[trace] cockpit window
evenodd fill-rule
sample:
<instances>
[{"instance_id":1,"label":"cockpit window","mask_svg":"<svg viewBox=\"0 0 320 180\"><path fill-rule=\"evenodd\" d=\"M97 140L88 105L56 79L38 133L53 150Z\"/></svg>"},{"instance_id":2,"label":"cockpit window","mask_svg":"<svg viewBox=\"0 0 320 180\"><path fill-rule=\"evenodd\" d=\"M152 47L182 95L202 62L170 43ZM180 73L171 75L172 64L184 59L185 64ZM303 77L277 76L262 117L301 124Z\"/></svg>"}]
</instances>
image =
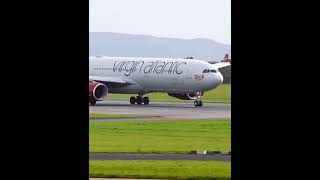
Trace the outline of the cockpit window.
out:
<instances>
[{"instance_id":1,"label":"cockpit window","mask_svg":"<svg viewBox=\"0 0 320 180\"><path fill-rule=\"evenodd\" d=\"M202 72L205 73L217 73L217 71L215 70L206 69Z\"/></svg>"}]
</instances>

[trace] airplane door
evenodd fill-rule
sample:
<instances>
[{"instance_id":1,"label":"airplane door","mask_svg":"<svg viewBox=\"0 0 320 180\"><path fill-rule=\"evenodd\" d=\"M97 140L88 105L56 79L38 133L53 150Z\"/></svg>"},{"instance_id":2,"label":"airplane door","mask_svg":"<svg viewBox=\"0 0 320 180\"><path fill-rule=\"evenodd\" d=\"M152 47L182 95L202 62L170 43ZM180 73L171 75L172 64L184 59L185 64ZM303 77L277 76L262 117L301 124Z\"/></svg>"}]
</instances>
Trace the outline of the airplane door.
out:
<instances>
[{"instance_id":1,"label":"airplane door","mask_svg":"<svg viewBox=\"0 0 320 180\"><path fill-rule=\"evenodd\" d=\"M190 63L188 67L187 65L187 70L185 76L184 90L187 91L189 91L193 77L192 70L192 66Z\"/></svg>"},{"instance_id":2,"label":"airplane door","mask_svg":"<svg viewBox=\"0 0 320 180\"><path fill-rule=\"evenodd\" d=\"M192 73L191 68L189 65L187 68L187 71L185 77L186 80L191 80L192 78L192 76L191 71Z\"/></svg>"},{"instance_id":3,"label":"airplane door","mask_svg":"<svg viewBox=\"0 0 320 180\"><path fill-rule=\"evenodd\" d=\"M195 79L195 75L199 74L199 76L202 72L201 69L200 69L196 66L195 66L191 63L189 63L187 69L187 71L185 77L184 88L186 92L190 92L194 91L195 87L196 87L200 86L201 82L202 81L196 81Z\"/></svg>"},{"instance_id":4,"label":"airplane door","mask_svg":"<svg viewBox=\"0 0 320 180\"><path fill-rule=\"evenodd\" d=\"M172 74L171 81L172 79L172 83L174 90L181 91L181 89L184 89L185 84L186 76L188 73L188 69L186 65L183 65L183 63L181 63L181 66L180 66L178 71L174 73L177 73L173 75ZM177 74L180 73L182 74Z\"/></svg>"}]
</instances>

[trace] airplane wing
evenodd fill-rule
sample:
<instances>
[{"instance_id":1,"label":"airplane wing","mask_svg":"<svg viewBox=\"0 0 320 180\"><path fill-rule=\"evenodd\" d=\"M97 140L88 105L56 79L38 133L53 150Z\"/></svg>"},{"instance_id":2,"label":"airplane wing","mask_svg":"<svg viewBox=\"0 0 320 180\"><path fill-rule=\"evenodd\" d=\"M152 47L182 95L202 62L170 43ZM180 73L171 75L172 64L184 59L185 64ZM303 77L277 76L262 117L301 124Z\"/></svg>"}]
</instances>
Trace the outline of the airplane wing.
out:
<instances>
[{"instance_id":1,"label":"airplane wing","mask_svg":"<svg viewBox=\"0 0 320 180\"><path fill-rule=\"evenodd\" d=\"M212 64L212 66L216 69L222 68L228 66L232 64L229 62L219 62L221 63Z\"/></svg>"},{"instance_id":2,"label":"airplane wing","mask_svg":"<svg viewBox=\"0 0 320 180\"><path fill-rule=\"evenodd\" d=\"M93 81L100 82L105 84L106 83L113 83L124 84L127 82L125 81L120 77L110 77L94 76L89 76L89 81Z\"/></svg>"},{"instance_id":3,"label":"airplane wing","mask_svg":"<svg viewBox=\"0 0 320 180\"><path fill-rule=\"evenodd\" d=\"M224 58L221 62L213 64L211 65L216 69L217 69L225 67L231 65L231 59L229 59L229 55L227 54L225 54Z\"/></svg>"}]
</instances>

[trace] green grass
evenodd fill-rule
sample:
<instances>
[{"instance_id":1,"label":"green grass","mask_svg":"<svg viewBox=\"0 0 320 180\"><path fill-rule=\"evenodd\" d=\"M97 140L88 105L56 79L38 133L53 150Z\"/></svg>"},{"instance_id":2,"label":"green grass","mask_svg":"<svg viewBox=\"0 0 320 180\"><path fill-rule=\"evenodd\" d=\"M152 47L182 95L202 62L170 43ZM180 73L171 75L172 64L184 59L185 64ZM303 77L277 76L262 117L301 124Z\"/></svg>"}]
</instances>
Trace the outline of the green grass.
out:
<instances>
[{"instance_id":1,"label":"green grass","mask_svg":"<svg viewBox=\"0 0 320 180\"><path fill-rule=\"evenodd\" d=\"M117 160L95 161L91 160L89 163L89 176L92 177L124 178L147 178L170 179L208 179L206 180L220 179L222 180L231 179L231 162L207 161L142 161L138 160L132 161Z\"/></svg>"},{"instance_id":2,"label":"green grass","mask_svg":"<svg viewBox=\"0 0 320 180\"><path fill-rule=\"evenodd\" d=\"M207 103L230 103L231 101L231 85L229 84L223 84L218 87L217 88L210 91L204 93L203 97L203 101ZM180 100L176 98L170 96L166 93L151 93L146 95L150 98L150 101L159 102L185 102L185 100ZM130 94L108 94L107 99L114 100L129 100L130 96L133 96Z\"/></svg>"},{"instance_id":3,"label":"green grass","mask_svg":"<svg viewBox=\"0 0 320 180\"><path fill-rule=\"evenodd\" d=\"M90 141L90 152L124 152L135 153L139 152L152 153L187 153L193 150L206 150L231 151L231 124L230 120L197 120L175 121L171 121L141 122L91 122L89 134Z\"/></svg>"},{"instance_id":4,"label":"green grass","mask_svg":"<svg viewBox=\"0 0 320 180\"><path fill-rule=\"evenodd\" d=\"M89 115L89 119L107 119L105 118L112 119L116 119L131 118L152 118L161 117L159 116L143 116L131 115L115 114L104 114L90 113Z\"/></svg>"}]
</instances>

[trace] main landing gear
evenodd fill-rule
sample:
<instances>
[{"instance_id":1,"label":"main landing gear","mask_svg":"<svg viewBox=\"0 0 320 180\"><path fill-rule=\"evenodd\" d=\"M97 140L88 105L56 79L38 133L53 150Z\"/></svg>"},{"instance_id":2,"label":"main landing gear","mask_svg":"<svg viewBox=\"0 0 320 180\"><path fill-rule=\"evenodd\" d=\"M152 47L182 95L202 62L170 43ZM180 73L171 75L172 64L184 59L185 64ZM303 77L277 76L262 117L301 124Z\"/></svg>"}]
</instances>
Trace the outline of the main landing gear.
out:
<instances>
[{"instance_id":1,"label":"main landing gear","mask_svg":"<svg viewBox=\"0 0 320 180\"><path fill-rule=\"evenodd\" d=\"M89 97L89 102L91 106L92 104L92 106L96 105L96 100L93 98Z\"/></svg>"},{"instance_id":2,"label":"main landing gear","mask_svg":"<svg viewBox=\"0 0 320 180\"><path fill-rule=\"evenodd\" d=\"M150 100L149 102L149 97L143 97L143 95L139 95L135 97L133 96L130 97L130 104L133 104L138 103L136 104L141 105L142 103L146 105L149 104Z\"/></svg>"},{"instance_id":3,"label":"main landing gear","mask_svg":"<svg viewBox=\"0 0 320 180\"><path fill-rule=\"evenodd\" d=\"M196 100L194 102L194 106L197 107L202 107L203 104L201 99L202 97L202 93L198 92L197 94L196 92Z\"/></svg>"}]
</instances>

